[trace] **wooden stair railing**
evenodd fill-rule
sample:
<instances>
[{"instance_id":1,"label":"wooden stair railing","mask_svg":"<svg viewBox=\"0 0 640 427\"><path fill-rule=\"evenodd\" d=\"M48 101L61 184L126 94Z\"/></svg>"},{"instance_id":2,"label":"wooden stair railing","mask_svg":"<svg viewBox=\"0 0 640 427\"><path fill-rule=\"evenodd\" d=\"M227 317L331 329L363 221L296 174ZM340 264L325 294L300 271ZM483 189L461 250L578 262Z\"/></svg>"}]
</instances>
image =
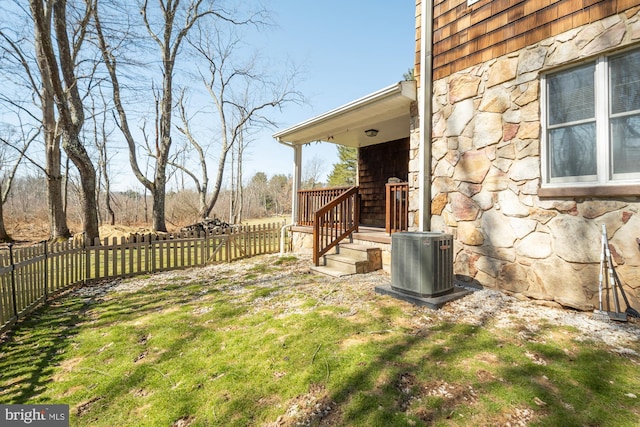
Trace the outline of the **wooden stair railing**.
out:
<instances>
[{"instance_id":1,"label":"wooden stair railing","mask_svg":"<svg viewBox=\"0 0 640 427\"><path fill-rule=\"evenodd\" d=\"M385 215L386 219L386 233L390 234L401 231L408 231L408 194L409 186L407 182L401 182L397 183L386 183L386 211Z\"/></svg>"},{"instance_id":2,"label":"wooden stair railing","mask_svg":"<svg viewBox=\"0 0 640 427\"><path fill-rule=\"evenodd\" d=\"M351 187L334 199L317 210L314 215L313 230L313 259L314 265L318 266L320 257L326 253L335 246L342 240L358 230L359 218L358 187Z\"/></svg>"},{"instance_id":3,"label":"wooden stair railing","mask_svg":"<svg viewBox=\"0 0 640 427\"><path fill-rule=\"evenodd\" d=\"M352 187L340 187L316 189L298 190L298 213L296 221L297 225L306 226L312 226L314 221L314 215L316 211Z\"/></svg>"}]
</instances>

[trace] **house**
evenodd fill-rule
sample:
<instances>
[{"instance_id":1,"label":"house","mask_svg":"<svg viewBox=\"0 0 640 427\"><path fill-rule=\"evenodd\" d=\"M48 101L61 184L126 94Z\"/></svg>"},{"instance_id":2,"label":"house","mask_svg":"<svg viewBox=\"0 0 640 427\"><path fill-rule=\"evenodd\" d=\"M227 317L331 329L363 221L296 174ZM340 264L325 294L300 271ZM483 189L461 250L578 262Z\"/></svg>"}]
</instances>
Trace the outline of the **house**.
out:
<instances>
[{"instance_id":1,"label":"house","mask_svg":"<svg viewBox=\"0 0 640 427\"><path fill-rule=\"evenodd\" d=\"M640 234L640 0L416 0L416 82L402 82L275 134L278 141L293 146L296 182L300 182L300 154L304 143L321 140L359 147L359 196L345 206L361 216L358 224L348 224L333 236L345 235L367 239L359 224L384 228L384 232L441 230L454 236L454 273L461 280L587 311L597 306L603 223L607 231L611 251L631 305L640 306L640 253L636 239ZM299 192L294 201L294 220L299 227L297 243L316 252L323 245L309 244L305 226L312 226L321 196ZM388 267L390 246L385 248L384 264Z\"/></svg>"}]
</instances>

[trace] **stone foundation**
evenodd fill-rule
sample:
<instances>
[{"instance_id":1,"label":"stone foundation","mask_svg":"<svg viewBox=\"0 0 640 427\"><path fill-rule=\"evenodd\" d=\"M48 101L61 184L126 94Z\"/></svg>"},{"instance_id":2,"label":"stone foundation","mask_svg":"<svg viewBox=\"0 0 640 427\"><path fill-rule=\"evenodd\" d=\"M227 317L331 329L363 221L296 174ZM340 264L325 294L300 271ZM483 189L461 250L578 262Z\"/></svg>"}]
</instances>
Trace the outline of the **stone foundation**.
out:
<instances>
[{"instance_id":1,"label":"stone foundation","mask_svg":"<svg viewBox=\"0 0 640 427\"><path fill-rule=\"evenodd\" d=\"M431 229L453 234L455 238L455 272L458 278L493 288L559 303L564 306L590 310L597 305L602 223L606 225L614 259L632 305L640 309L640 252L635 239L640 236L640 197L615 197L544 199L537 196L541 181L540 164L540 72L560 64L570 63L640 42L640 13L627 12L590 24L434 82L433 92L432 147ZM412 135L411 144L410 174L412 211L416 213L418 186L411 178L417 176L416 146L420 140Z\"/></svg>"}]
</instances>

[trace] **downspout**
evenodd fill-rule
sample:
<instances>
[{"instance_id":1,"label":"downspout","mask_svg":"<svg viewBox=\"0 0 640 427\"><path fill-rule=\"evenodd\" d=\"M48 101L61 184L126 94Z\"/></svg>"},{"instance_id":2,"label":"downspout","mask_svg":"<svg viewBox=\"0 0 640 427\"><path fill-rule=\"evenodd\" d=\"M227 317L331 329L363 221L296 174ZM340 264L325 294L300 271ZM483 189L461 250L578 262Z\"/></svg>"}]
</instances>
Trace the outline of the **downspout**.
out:
<instances>
[{"instance_id":1,"label":"downspout","mask_svg":"<svg viewBox=\"0 0 640 427\"><path fill-rule=\"evenodd\" d=\"M420 143L419 157L420 165L419 181L422 189L419 193L420 198L419 203L420 207L419 224L420 231L430 231L431 227L431 161L432 107L433 80L432 65L433 27L433 0L421 0L421 44L420 73L419 82L420 86L418 107L419 111L419 121Z\"/></svg>"}]
</instances>

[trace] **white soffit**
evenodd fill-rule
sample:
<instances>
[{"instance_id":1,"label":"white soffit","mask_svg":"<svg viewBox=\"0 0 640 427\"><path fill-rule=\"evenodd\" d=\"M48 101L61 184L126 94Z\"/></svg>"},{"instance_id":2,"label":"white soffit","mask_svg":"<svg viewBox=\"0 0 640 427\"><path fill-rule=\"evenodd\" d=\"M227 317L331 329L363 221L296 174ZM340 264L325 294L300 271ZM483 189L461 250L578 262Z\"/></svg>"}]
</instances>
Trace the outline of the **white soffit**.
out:
<instances>
[{"instance_id":1,"label":"white soffit","mask_svg":"<svg viewBox=\"0 0 640 427\"><path fill-rule=\"evenodd\" d=\"M402 81L325 113L278 132L272 136L282 143L299 145L317 141L324 141L352 147L361 147L395 140L408 137L410 132L410 118L411 103L416 101L416 81ZM364 134L366 129L375 129L379 131L376 137L369 137Z\"/></svg>"}]
</instances>

